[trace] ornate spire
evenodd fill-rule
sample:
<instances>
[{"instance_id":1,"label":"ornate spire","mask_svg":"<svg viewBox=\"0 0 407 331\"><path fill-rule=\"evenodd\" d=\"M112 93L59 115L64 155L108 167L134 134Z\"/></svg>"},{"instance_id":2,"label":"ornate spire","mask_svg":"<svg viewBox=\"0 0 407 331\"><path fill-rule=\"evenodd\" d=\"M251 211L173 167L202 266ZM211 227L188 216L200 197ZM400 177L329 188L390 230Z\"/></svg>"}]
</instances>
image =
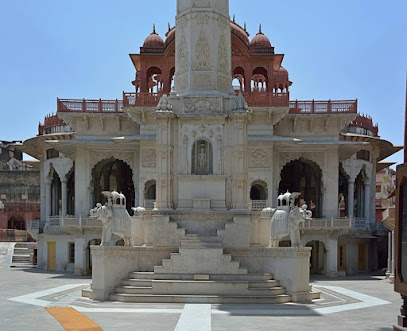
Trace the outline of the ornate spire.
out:
<instances>
[{"instance_id":1,"label":"ornate spire","mask_svg":"<svg viewBox=\"0 0 407 331\"><path fill-rule=\"evenodd\" d=\"M259 24L259 34L262 34L262 26L263 25Z\"/></svg>"},{"instance_id":2,"label":"ornate spire","mask_svg":"<svg viewBox=\"0 0 407 331\"><path fill-rule=\"evenodd\" d=\"M156 34L156 27L154 22L153 24L153 30L152 34Z\"/></svg>"},{"instance_id":3,"label":"ornate spire","mask_svg":"<svg viewBox=\"0 0 407 331\"><path fill-rule=\"evenodd\" d=\"M235 18L236 18L235 14L233 14L233 22L235 22Z\"/></svg>"},{"instance_id":4,"label":"ornate spire","mask_svg":"<svg viewBox=\"0 0 407 331\"><path fill-rule=\"evenodd\" d=\"M244 24L244 31L247 32L247 26L245 21Z\"/></svg>"},{"instance_id":5,"label":"ornate spire","mask_svg":"<svg viewBox=\"0 0 407 331\"><path fill-rule=\"evenodd\" d=\"M171 26L169 21L168 24L168 33L171 29Z\"/></svg>"}]
</instances>

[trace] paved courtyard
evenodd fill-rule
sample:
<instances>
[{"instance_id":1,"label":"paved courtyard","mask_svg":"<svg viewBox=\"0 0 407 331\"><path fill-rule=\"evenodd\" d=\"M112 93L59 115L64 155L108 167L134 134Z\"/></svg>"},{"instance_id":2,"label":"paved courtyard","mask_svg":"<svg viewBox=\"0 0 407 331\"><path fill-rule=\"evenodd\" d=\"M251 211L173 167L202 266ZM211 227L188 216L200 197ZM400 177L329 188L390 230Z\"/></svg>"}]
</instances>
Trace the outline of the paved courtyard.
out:
<instances>
[{"instance_id":1,"label":"paved courtyard","mask_svg":"<svg viewBox=\"0 0 407 331\"><path fill-rule=\"evenodd\" d=\"M312 286L322 292L322 299L306 305L296 304L270 305L219 305L165 304L127 304L115 302L96 302L80 297L80 289L89 285L91 277L79 277L58 273L47 272L33 268L10 268L7 263L0 267L0 330L65 330L61 325L45 308L70 306L93 321L104 330L160 330L164 331L175 330L330 330L392 330L392 326L395 322L401 303L399 295L393 291L393 285L389 284L382 276L369 275L330 280L322 278L313 279Z\"/></svg>"}]
</instances>

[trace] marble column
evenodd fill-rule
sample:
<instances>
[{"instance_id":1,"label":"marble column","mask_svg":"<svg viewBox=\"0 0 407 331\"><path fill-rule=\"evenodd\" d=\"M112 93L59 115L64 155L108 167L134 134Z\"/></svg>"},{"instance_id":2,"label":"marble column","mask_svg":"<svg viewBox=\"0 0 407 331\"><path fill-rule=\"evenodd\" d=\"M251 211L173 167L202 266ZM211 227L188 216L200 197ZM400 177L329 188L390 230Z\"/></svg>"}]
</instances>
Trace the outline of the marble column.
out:
<instances>
[{"instance_id":1,"label":"marble column","mask_svg":"<svg viewBox=\"0 0 407 331\"><path fill-rule=\"evenodd\" d=\"M51 191L52 179L48 177L45 180L46 187L45 200L45 211L46 209L45 216L46 220L45 227L48 227L49 218L51 215L51 200L52 196L51 195Z\"/></svg>"},{"instance_id":2,"label":"marble column","mask_svg":"<svg viewBox=\"0 0 407 331\"><path fill-rule=\"evenodd\" d=\"M326 252L327 256L327 276L330 277L337 277L337 265L338 243L337 238L329 238L327 242Z\"/></svg>"},{"instance_id":3,"label":"marble column","mask_svg":"<svg viewBox=\"0 0 407 331\"><path fill-rule=\"evenodd\" d=\"M62 213L61 214L62 218L66 217L67 215L67 181L66 177L62 177L64 178L61 178L61 186L62 204L61 209Z\"/></svg>"},{"instance_id":4,"label":"marble column","mask_svg":"<svg viewBox=\"0 0 407 331\"><path fill-rule=\"evenodd\" d=\"M353 222L354 206L354 177L353 179L352 177L348 179L348 200L347 204L348 212L348 216L351 220L352 218L352 224L354 221Z\"/></svg>"},{"instance_id":5,"label":"marble column","mask_svg":"<svg viewBox=\"0 0 407 331\"><path fill-rule=\"evenodd\" d=\"M366 226L370 226L370 181L365 181L364 184L364 194L365 192L364 199L364 206L365 204L364 213L364 217L366 220Z\"/></svg>"},{"instance_id":6,"label":"marble column","mask_svg":"<svg viewBox=\"0 0 407 331\"><path fill-rule=\"evenodd\" d=\"M387 265L386 278L389 278L391 273L392 265L392 233L390 230L388 233L388 254Z\"/></svg>"}]
</instances>

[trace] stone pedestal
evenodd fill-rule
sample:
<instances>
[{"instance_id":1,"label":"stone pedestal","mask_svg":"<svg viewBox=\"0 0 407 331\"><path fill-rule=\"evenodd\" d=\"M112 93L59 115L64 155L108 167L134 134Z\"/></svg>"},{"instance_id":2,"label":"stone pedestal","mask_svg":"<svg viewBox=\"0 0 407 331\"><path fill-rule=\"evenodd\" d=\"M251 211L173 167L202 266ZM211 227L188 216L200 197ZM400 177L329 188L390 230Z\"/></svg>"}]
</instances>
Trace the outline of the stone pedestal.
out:
<instances>
[{"instance_id":1,"label":"stone pedestal","mask_svg":"<svg viewBox=\"0 0 407 331\"><path fill-rule=\"evenodd\" d=\"M274 277L279 280L282 286L286 288L288 294L291 295L293 302L309 302L312 300L312 296L310 292L309 279L309 262L311 254L311 248L306 247L302 248L272 248L266 249L263 261L263 271L273 273Z\"/></svg>"}]
</instances>

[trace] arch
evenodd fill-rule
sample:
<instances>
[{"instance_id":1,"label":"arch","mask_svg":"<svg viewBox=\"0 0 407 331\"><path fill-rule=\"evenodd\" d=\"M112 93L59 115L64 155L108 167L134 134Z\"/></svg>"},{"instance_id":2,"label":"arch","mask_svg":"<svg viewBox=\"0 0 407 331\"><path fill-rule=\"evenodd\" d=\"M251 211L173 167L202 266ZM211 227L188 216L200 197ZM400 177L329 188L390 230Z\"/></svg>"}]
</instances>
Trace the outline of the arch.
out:
<instances>
[{"instance_id":1,"label":"arch","mask_svg":"<svg viewBox=\"0 0 407 331\"><path fill-rule=\"evenodd\" d=\"M51 185L51 216L58 216L61 214L62 206L62 186L60 178L56 171L55 171L52 166Z\"/></svg>"},{"instance_id":2,"label":"arch","mask_svg":"<svg viewBox=\"0 0 407 331\"><path fill-rule=\"evenodd\" d=\"M326 272L325 259L326 261L326 247L323 241L317 240L312 240L308 242L307 241L306 247L311 247L310 268L310 272L311 274L320 275L324 275Z\"/></svg>"},{"instance_id":3,"label":"arch","mask_svg":"<svg viewBox=\"0 0 407 331\"><path fill-rule=\"evenodd\" d=\"M267 207L268 194L267 183L261 180L256 180L251 184L250 193L250 198L252 205L252 210L262 210Z\"/></svg>"},{"instance_id":4,"label":"arch","mask_svg":"<svg viewBox=\"0 0 407 331\"><path fill-rule=\"evenodd\" d=\"M322 217L323 206L322 191L323 184L322 181L322 169L314 162L300 157L299 159L291 161L284 166L280 174L279 194L283 194L288 191L292 193L297 192L301 193L300 198L299 196L300 201L296 202L296 205L301 205L305 203L312 212L314 217L318 218Z\"/></svg>"},{"instance_id":5,"label":"arch","mask_svg":"<svg viewBox=\"0 0 407 331\"><path fill-rule=\"evenodd\" d=\"M192 166L191 173L194 175L209 175L213 174L213 157L212 146L211 142L205 139L201 138L195 141L192 148L192 155L191 160Z\"/></svg>"},{"instance_id":6,"label":"arch","mask_svg":"<svg viewBox=\"0 0 407 331\"><path fill-rule=\"evenodd\" d=\"M163 88L162 73L161 69L155 66L154 66L147 69L146 76L146 82L148 89L149 93L159 93Z\"/></svg>"},{"instance_id":7,"label":"arch","mask_svg":"<svg viewBox=\"0 0 407 331\"><path fill-rule=\"evenodd\" d=\"M149 210L153 209L154 207L154 203L156 200L156 180L150 180L146 182L144 186L144 207Z\"/></svg>"},{"instance_id":8,"label":"arch","mask_svg":"<svg viewBox=\"0 0 407 331\"><path fill-rule=\"evenodd\" d=\"M126 199L126 208L130 213L131 208L134 204L134 193L133 172L130 166L125 162L111 157L111 158L103 160L97 163L92 170L92 185L94 189L94 194L95 202L99 202L103 204L106 202L106 197L101 193L104 191L116 191L122 193Z\"/></svg>"},{"instance_id":9,"label":"arch","mask_svg":"<svg viewBox=\"0 0 407 331\"><path fill-rule=\"evenodd\" d=\"M22 216L12 216L8 221L8 229L22 230L26 230L25 222Z\"/></svg>"},{"instance_id":10,"label":"arch","mask_svg":"<svg viewBox=\"0 0 407 331\"><path fill-rule=\"evenodd\" d=\"M252 74L251 83L252 91L255 92L266 92L268 88L268 74L267 70L263 67L257 67L253 70Z\"/></svg>"},{"instance_id":11,"label":"arch","mask_svg":"<svg viewBox=\"0 0 407 331\"><path fill-rule=\"evenodd\" d=\"M240 90L241 92L245 92L245 73L243 68L241 67L235 67L233 71L233 85L235 90Z\"/></svg>"}]
</instances>

